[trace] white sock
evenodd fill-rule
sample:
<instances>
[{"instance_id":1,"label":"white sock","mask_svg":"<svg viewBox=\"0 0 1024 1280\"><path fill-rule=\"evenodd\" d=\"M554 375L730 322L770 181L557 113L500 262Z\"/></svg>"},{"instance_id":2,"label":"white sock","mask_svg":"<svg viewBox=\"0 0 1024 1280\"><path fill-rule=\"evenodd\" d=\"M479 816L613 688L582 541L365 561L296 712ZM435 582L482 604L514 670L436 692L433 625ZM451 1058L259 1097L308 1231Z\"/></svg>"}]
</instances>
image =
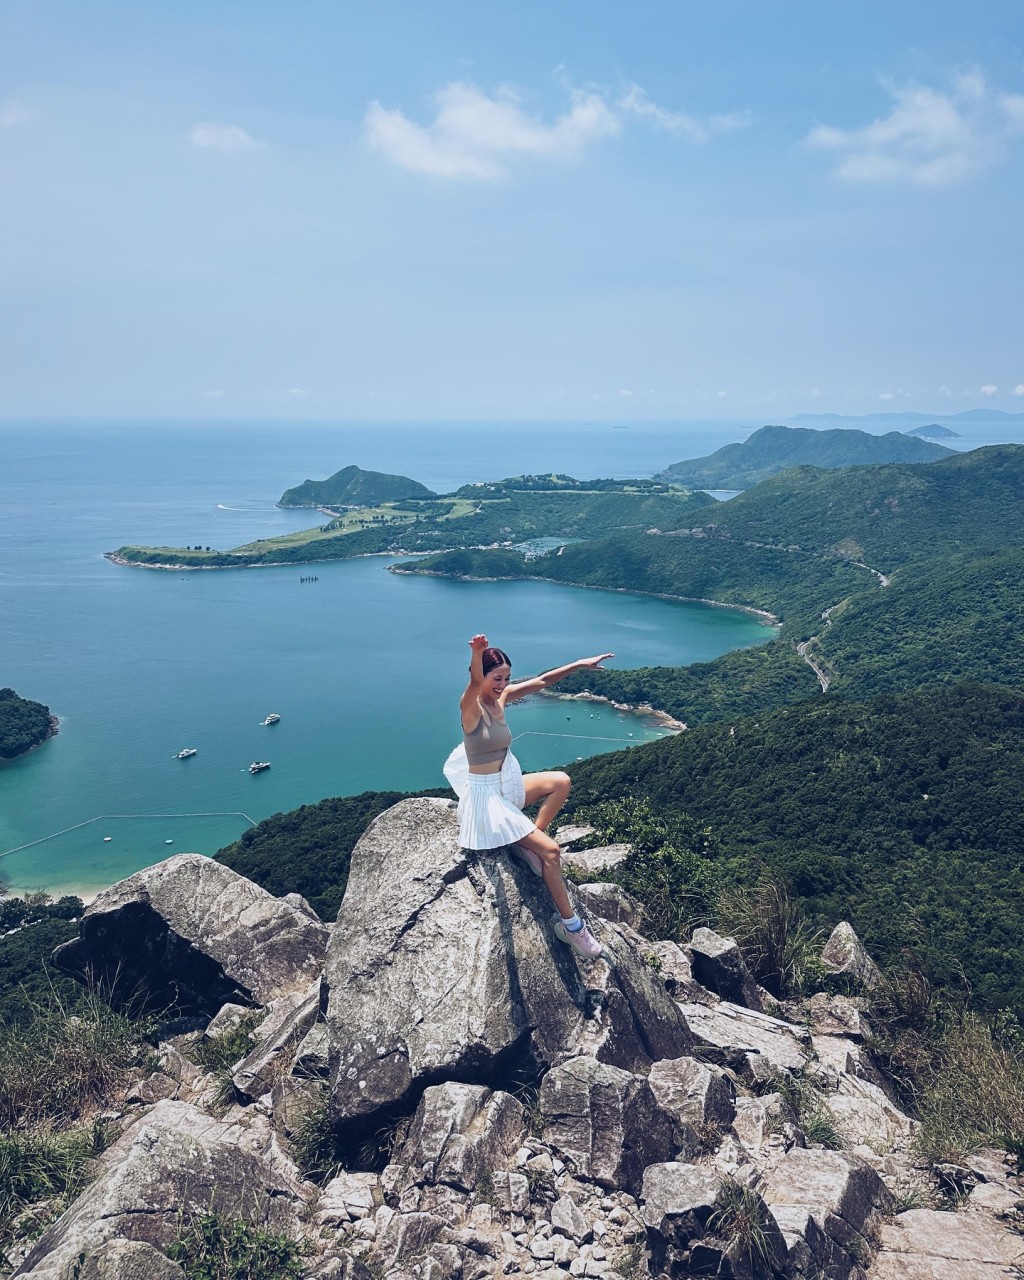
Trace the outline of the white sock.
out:
<instances>
[{"instance_id":1,"label":"white sock","mask_svg":"<svg viewBox=\"0 0 1024 1280\"><path fill-rule=\"evenodd\" d=\"M583 923L578 914L573 914L571 917L565 918L560 917L562 925L570 932L577 932L582 929Z\"/></svg>"}]
</instances>

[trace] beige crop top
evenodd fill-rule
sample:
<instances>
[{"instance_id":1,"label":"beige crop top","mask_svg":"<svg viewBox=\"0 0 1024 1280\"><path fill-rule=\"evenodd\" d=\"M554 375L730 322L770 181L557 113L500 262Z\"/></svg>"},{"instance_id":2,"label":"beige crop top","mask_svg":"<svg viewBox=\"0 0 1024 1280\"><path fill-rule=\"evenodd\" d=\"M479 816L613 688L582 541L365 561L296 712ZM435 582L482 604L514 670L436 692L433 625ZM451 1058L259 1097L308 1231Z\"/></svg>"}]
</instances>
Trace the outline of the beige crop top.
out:
<instances>
[{"instance_id":1,"label":"beige crop top","mask_svg":"<svg viewBox=\"0 0 1024 1280\"><path fill-rule=\"evenodd\" d=\"M470 766L499 762L503 762L512 740L511 732L506 722L489 716L482 711L478 724L471 733L463 735L467 759Z\"/></svg>"}]
</instances>

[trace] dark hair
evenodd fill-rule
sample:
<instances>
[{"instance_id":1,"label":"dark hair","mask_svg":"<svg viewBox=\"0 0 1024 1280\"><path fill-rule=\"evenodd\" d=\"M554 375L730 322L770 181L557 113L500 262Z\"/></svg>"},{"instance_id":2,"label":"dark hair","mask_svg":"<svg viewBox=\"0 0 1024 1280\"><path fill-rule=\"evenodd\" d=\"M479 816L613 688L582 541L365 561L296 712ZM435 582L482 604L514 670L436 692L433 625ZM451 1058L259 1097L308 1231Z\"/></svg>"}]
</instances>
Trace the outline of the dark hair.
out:
<instances>
[{"instance_id":1,"label":"dark hair","mask_svg":"<svg viewBox=\"0 0 1024 1280\"><path fill-rule=\"evenodd\" d=\"M484 675L488 674L493 669L501 665L506 665L511 669L512 664L510 658L502 649L495 647L488 647L483 651L482 658L482 667Z\"/></svg>"}]
</instances>

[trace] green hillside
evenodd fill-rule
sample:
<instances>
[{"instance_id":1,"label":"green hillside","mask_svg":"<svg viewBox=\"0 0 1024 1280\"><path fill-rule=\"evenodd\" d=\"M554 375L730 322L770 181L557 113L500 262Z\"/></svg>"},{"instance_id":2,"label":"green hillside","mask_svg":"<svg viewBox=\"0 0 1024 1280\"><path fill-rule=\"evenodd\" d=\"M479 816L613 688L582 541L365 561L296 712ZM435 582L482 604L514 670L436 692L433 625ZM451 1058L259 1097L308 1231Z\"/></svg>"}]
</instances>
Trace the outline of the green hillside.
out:
<instances>
[{"instance_id":1,"label":"green hillside","mask_svg":"<svg viewBox=\"0 0 1024 1280\"><path fill-rule=\"evenodd\" d=\"M707 456L673 463L658 476L693 488L745 489L782 471L797 466L813 466L825 469L843 468L856 465L895 463L929 463L950 455L951 451L944 446L892 431L880 436L854 429L817 430L805 428L770 425L758 429L744 442L730 444Z\"/></svg>"},{"instance_id":2,"label":"green hillside","mask_svg":"<svg viewBox=\"0 0 1024 1280\"><path fill-rule=\"evenodd\" d=\"M53 733L53 725L50 709L41 703L20 697L12 688L1 688L0 693L0 759L10 759L22 754L41 743Z\"/></svg>"},{"instance_id":3,"label":"green hillside","mask_svg":"<svg viewBox=\"0 0 1024 1280\"><path fill-rule=\"evenodd\" d=\"M277 505L282 507L369 506L410 498L429 498L435 496L433 492L418 482L403 476L363 470L353 464L342 469L323 481L306 480L301 484L285 491Z\"/></svg>"}]
</instances>

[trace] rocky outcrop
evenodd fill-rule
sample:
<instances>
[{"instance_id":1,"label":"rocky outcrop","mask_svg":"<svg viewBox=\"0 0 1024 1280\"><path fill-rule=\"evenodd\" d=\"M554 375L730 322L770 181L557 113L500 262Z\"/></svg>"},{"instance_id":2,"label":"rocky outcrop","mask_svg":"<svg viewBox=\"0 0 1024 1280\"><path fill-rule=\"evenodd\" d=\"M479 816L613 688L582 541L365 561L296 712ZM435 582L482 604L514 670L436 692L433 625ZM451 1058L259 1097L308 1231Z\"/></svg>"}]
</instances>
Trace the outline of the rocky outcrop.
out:
<instances>
[{"instance_id":1,"label":"rocky outcrop","mask_svg":"<svg viewBox=\"0 0 1024 1280\"><path fill-rule=\"evenodd\" d=\"M602 885L579 898L610 959L585 963L550 935L550 905L536 877L506 852L470 857L457 847L454 813L446 801L413 799L381 815L354 851L348 895L332 936L324 979L300 965L275 964L243 984L260 958L192 933L184 907L175 915L176 941L141 947L135 970L150 993L168 985L167 956L190 946L218 975L202 1023L165 1041L105 1118L116 1137L86 1191L48 1227L45 1206L24 1216L24 1239L11 1251L16 1276L49 1280L184 1280L165 1252L190 1216L211 1210L230 1223L242 1218L301 1242L304 1280L555 1280L701 1276L761 1280L993 1280L1015 1261L1019 1239L997 1215L1019 1215L1020 1183L998 1151L924 1171L911 1150L915 1126L894 1101L871 1054L872 1032L859 997L818 995L773 1017L756 1009L730 941L702 931L684 947L638 934L619 894ZM322 932L298 901L263 903L256 888L225 881L228 902L259 901L258 920ZM915 1210L895 1216L892 1189L945 1190L966 1202L962 1213ZM212 1043L246 1031L250 1052L219 1075L202 1069ZM222 921L232 914L201 879L193 913ZM825 1150L810 1139L828 1128L849 1150ZM304 1180L295 1163L301 1150L322 1186ZM136 913L152 912L148 889L135 902Z\"/></svg>"},{"instance_id":2,"label":"rocky outcrop","mask_svg":"<svg viewBox=\"0 0 1024 1280\"><path fill-rule=\"evenodd\" d=\"M846 979L855 986L869 991L883 980L880 972L849 923L841 922L832 932L821 954L821 962L827 973L834 977Z\"/></svg>"},{"instance_id":3,"label":"rocky outcrop","mask_svg":"<svg viewBox=\"0 0 1024 1280\"><path fill-rule=\"evenodd\" d=\"M444 1078L496 1083L523 1071L535 1074L581 1053L629 1071L646 1069L654 1059L686 1053L691 1041L685 1020L623 926L595 920L594 927L612 961L583 962L549 928L553 909L541 881L520 863L500 852L476 857L459 848L454 807L445 800L407 799L375 820L353 851L347 892L329 945L326 971L333 1113L342 1129L371 1126L384 1112L413 1105L424 1088Z\"/></svg>"},{"instance_id":4,"label":"rocky outcrop","mask_svg":"<svg viewBox=\"0 0 1024 1280\"><path fill-rule=\"evenodd\" d=\"M688 949L693 976L699 984L719 995L722 999L759 1012L764 1010L758 987L748 969L735 939L722 937L707 927L694 930Z\"/></svg>"},{"instance_id":5,"label":"rocky outcrop","mask_svg":"<svg viewBox=\"0 0 1024 1280\"><path fill-rule=\"evenodd\" d=\"M253 1217L271 1229L296 1234L299 1227L298 1210L306 1195L294 1165L278 1153L262 1152L243 1142L239 1126L213 1117L185 1102L161 1101L128 1128L100 1159L99 1175L58 1222L46 1230L13 1275L38 1280L67 1280L82 1253L95 1264L97 1277L110 1262L101 1252L113 1240L141 1242L159 1251L167 1247L188 1215L214 1211L228 1217Z\"/></svg>"},{"instance_id":6,"label":"rocky outcrop","mask_svg":"<svg viewBox=\"0 0 1024 1280\"><path fill-rule=\"evenodd\" d=\"M216 1012L227 1001L260 1006L287 994L305 990L321 974L328 928L293 905L276 898L227 867L201 855L184 853L145 869L105 890L87 908L80 923L80 936L57 949L53 962L75 976L89 975L123 1003L185 1014Z\"/></svg>"}]
</instances>

